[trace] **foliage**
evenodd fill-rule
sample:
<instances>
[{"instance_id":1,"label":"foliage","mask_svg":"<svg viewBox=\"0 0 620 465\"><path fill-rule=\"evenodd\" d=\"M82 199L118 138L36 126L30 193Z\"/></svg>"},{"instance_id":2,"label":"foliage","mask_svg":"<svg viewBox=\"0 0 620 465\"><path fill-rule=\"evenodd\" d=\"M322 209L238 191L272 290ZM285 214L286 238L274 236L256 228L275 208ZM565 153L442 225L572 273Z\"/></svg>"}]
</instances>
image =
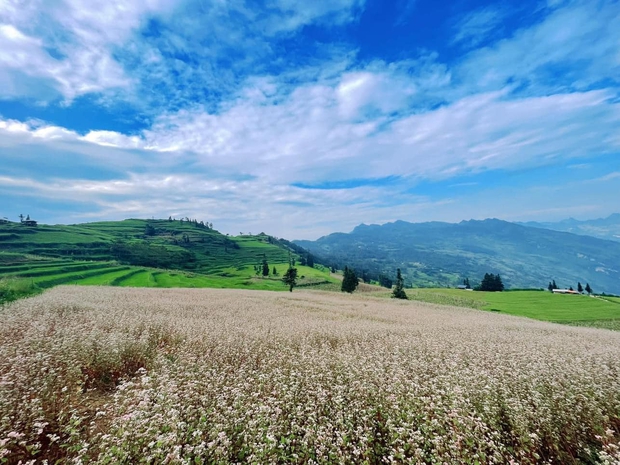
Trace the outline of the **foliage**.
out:
<instances>
[{"instance_id":1,"label":"foliage","mask_svg":"<svg viewBox=\"0 0 620 465\"><path fill-rule=\"evenodd\" d=\"M401 272L400 268L398 268L397 271L396 280L396 284L393 291L391 296L392 298L403 299L408 299L407 295L404 290L404 281Z\"/></svg>"},{"instance_id":2,"label":"foliage","mask_svg":"<svg viewBox=\"0 0 620 465\"><path fill-rule=\"evenodd\" d=\"M353 293L357 288L359 284L359 281L356 275L354 270L350 268L345 266L343 275L343 279L341 287L341 291L344 292Z\"/></svg>"},{"instance_id":3,"label":"foliage","mask_svg":"<svg viewBox=\"0 0 620 465\"><path fill-rule=\"evenodd\" d=\"M387 275L381 274L378 277L378 281L381 286L390 289L392 288L393 282Z\"/></svg>"},{"instance_id":4,"label":"foliage","mask_svg":"<svg viewBox=\"0 0 620 465\"><path fill-rule=\"evenodd\" d=\"M532 290L522 291L507 291L500 293L465 292L455 289L418 289L408 292L409 299L448 305L466 307L546 321L568 324L609 321L618 320L620 313L619 301L614 303L612 298L606 298L590 297L586 295L564 295Z\"/></svg>"},{"instance_id":5,"label":"foliage","mask_svg":"<svg viewBox=\"0 0 620 465\"><path fill-rule=\"evenodd\" d=\"M590 283L587 283L585 289L585 290L589 295L592 294L593 291L590 285L588 284Z\"/></svg>"},{"instance_id":6,"label":"foliage","mask_svg":"<svg viewBox=\"0 0 620 465\"><path fill-rule=\"evenodd\" d=\"M484 277L478 289L477 290L489 292L500 292L504 290L504 285L501 278L499 274L496 275L488 273L485 273Z\"/></svg>"},{"instance_id":7,"label":"foliage","mask_svg":"<svg viewBox=\"0 0 620 465\"><path fill-rule=\"evenodd\" d=\"M297 268L293 267L292 263L287 270L282 280L285 284L289 286L289 290L291 293L293 289L297 284Z\"/></svg>"},{"instance_id":8,"label":"foliage","mask_svg":"<svg viewBox=\"0 0 620 465\"><path fill-rule=\"evenodd\" d=\"M39 288L34 284L33 280L20 278L0 278L0 305L33 295L39 292Z\"/></svg>"}]
</instances>

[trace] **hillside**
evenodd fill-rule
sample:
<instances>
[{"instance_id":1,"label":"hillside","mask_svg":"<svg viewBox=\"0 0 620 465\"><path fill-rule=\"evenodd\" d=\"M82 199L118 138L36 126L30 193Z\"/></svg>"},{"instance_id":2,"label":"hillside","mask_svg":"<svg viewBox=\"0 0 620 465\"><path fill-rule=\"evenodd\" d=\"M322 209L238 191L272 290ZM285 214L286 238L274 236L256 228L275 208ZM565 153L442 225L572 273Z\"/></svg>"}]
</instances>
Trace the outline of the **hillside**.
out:
<instances>
[{"instance_id":1,"label":"hillside","mask_svg":"<svg viewBox=\"0 0 620 465\"><path fill-rule=\"evenodd\" d=\"M205 225L188 221L148 220L129 219L124 221L90 223L75 225L49 225L29 226L19 223L0 223L0 278L25 278L39 289L65 284L153 287L202 287L286 290L280 277L285 273L290 257L296 259L300 286L320 285L334 281L324 267L313 268L299 265L307 253L297 245L265 235L228 237ZM256 275L255 268L267 259L270 271L269 276Z\"/></svg>"},{"instance_id":2,"label":"hillside","mask_svg":"<svg viewBox=\"0 0 620 465\"><path fill-rule=\"evenodd\" d=\"M582 221L571 218L558 222L536 222L518 223L527 226L548 229L557 231L568 232L581 235L587 235L603 239L612 240L620 242L620 213L615 213L606 218Z\"/></svg>"},{"instance_id":3,"label":"hillside","mask_svg":"<svg viewBox=\"0 0 620 465\"><path fill-rule=\"evenodd\" d=\"M543 288L554 278L560 287L576 286L578 281L590 283L596 292L620 293L620 243L584 236L524 226L494 219L481 221L466 221L456 224L436 222L424 223L411 223L400 221L383 225L359 225L350 234L340 233L332 234L313 241L296 241L297 244L312 252L324 262L340 267L347 264L356 268L359 273L376 280L381 273L392 277L399 266L402 270L407 284L430 287L460 284L466 276L473 282L479 282L485 272L500 273L508 288Z\"/></svg>"},{"instance_id":4,"label":"hillside","mask_svg":"<svg viewBox=\"0 0 620 465\"><path fill-rule=\"evenodd\" d=\"M39 256L101 261L116 260L123 264L195 271L203 273L216 273L228 268L260 263L264 256L270 263L288 263L289 249L267 235L230 237L206 226L186 221L128 219L116 222L100 222L75 225L42 225L30 227L17 223L0 224L0 246L3 251L25 253Z\"/></svg>"}]
</instances>

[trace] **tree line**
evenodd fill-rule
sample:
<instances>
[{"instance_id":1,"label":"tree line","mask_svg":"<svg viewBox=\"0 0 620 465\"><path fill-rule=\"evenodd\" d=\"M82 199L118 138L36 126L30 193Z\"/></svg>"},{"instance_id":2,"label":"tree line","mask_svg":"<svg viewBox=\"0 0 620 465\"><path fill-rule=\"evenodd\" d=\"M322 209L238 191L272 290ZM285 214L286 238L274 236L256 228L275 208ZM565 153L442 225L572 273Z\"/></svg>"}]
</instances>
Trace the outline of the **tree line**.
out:
<instances>
[{"instance_id":1,"label":"tree line","mask_svg":"<svg viewBox=\"0 0 620 465\"><path fill-rule=\"evenodd\" d=\"M579 281L577 284L577 292L582 293L585 291L588 295L592 295L593 291L589 283L586 283L585 289ZM559 288L555 280L553 280L548 283L547 289L551 292ZM571 284L568 290L573 291L575 290L573 288Z\"/></svg>"}]
</instances>

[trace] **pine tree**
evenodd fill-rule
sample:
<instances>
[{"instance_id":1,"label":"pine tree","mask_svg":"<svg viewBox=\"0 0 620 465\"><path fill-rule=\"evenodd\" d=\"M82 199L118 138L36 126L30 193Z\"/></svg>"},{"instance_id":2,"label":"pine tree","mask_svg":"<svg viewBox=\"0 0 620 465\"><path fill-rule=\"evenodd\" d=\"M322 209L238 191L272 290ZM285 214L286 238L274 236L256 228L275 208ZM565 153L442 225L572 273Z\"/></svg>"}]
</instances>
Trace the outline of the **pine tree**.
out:
<instances>
[{"instance_id":1,"label":"pine tree","mask_svg":"<svg viewBox=\"0 0 620 465\"><path fill-rule=\"evenodd\" d=\"M498 273L495 277L494 282L494 291L499 292L503 292L505 288L505 287L499 274Z\"/></svg>"},{"instance_id":2,"label":"pine tree","mask_svg":"<svg viewBox=\"0 0 620 465\"><path fill-rule=\"evenodd\" d=\"M585 289L585 290L588 294L589 296L593 291L591 287L590 287L589 283L587 283Z\"/></svg>"},{"instance_id":3,"label":"pine tree","mask_svg":"<svg viewBox=\"0 0 620 465\"><path fill-rule=\"evenodd\" d=\"M554 292L553 291L554 288L552 283L550 282L549 281L548 289L550 292Z\"/></svg>"},{"instance_id":4,"label":"pine tree","mask_svg":"<svg viewBox=\"0 0 620 465\"><path fill-rule=\"evenodd\" d=\"M404 290L404 280L402 276L400 268L398 270L397 268L396 284L391 297L393 298L404 299L408 299L408 298Z\"/></svg>"},{"instance_id":5,"label":"pine tree","mask_svg":"<svg viewBox=\"0 0 620 465\"><path fill-rule=\"evenodd\" d=\"M266 277L269 275L270 268L266 259L264 259L262 263L262 275Z\"/></svg>"},{"instance_id":6,"label":"pine tree","mask_svg":"<svg viewBox=\"0 0 620 465\"><path fill-rule=\"evenodd\" d=\"M584 290L582 285L579 281L578 283L577 290L579 293L583 293Z\"/></svg>"},{"instance_id":7,"label":"pine tree","mask_svg":"<svg viewBox=\"0 0 620 465\"><path fill-rule=\"evenodd\" d=\"M343 279L341 287L341 291L350 293L354 292L357 288L359 284L358 279L353 269L351 269L345 266Z\"/></svg>"},{"instance_id":8,"label":"pine tree","mask_svg":"<svg viewBox=\"0 0 620 465\"><path fill-rule=\"evenodd\" d=\"M289 286L289 290L291 293L293 289L296 285L297 273L297 269L292 266L292 263L289 267L282 280L285 284Z\"/></svg>"},{"instance_id":9,"label":"pine tree","mask_svg":"<svg viewBox=\"0 0 620 465\"><path fill-rule=\"evenodd\" d=\"M272 272L273 276L277 276L277 270L275 266L274 265L273 270Z\"/></svg>"},{"instance_id":10,"label":"pine tree","mask_svg":"<svg viewBox=\"0 0 620 465\"><path fill-rule=\"evenodd\" d=\"M553 285L553 289L559 289L555 281L556 280L553 280L552 285Z\"/></svg>"},{"instance_id":11,"label":"pine tree","mask_svg":"<svg viewBox=\"0 0 620 465\"><path fill-rule=\"evenodd\" d=\"M464 286L465 284L466 289L471 289L471 287L470 283L469 278L465 278L463 282Z\"/></svg>"}]
</instances>

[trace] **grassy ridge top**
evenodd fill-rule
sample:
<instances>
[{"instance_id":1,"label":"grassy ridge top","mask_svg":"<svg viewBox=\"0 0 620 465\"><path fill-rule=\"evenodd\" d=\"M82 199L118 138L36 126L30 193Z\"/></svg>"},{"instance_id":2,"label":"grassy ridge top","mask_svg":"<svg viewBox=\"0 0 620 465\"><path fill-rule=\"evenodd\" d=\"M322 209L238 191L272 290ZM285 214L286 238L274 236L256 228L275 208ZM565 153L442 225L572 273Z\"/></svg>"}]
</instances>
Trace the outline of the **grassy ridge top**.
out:
<instances>
[{"instance_id":1,"label":"grassy ridge top","mask_svg":"<svg viewBox=\"0 0 620 465\"><path fill-rule=\"evenodd\" d=\"M125 264L187 270L203 273L216 273L231 267L243 267L259 263L264 257L270 264L288 263L290 249L268 235L229 237L211 228L187 221L150 220L130 219L122 221L89 223L77 225L41 225L37 227L28 227L18 223L0 224L0 247L3 251L51 257L96 260L117 260Z\"/></svg>"}]
</instances>

